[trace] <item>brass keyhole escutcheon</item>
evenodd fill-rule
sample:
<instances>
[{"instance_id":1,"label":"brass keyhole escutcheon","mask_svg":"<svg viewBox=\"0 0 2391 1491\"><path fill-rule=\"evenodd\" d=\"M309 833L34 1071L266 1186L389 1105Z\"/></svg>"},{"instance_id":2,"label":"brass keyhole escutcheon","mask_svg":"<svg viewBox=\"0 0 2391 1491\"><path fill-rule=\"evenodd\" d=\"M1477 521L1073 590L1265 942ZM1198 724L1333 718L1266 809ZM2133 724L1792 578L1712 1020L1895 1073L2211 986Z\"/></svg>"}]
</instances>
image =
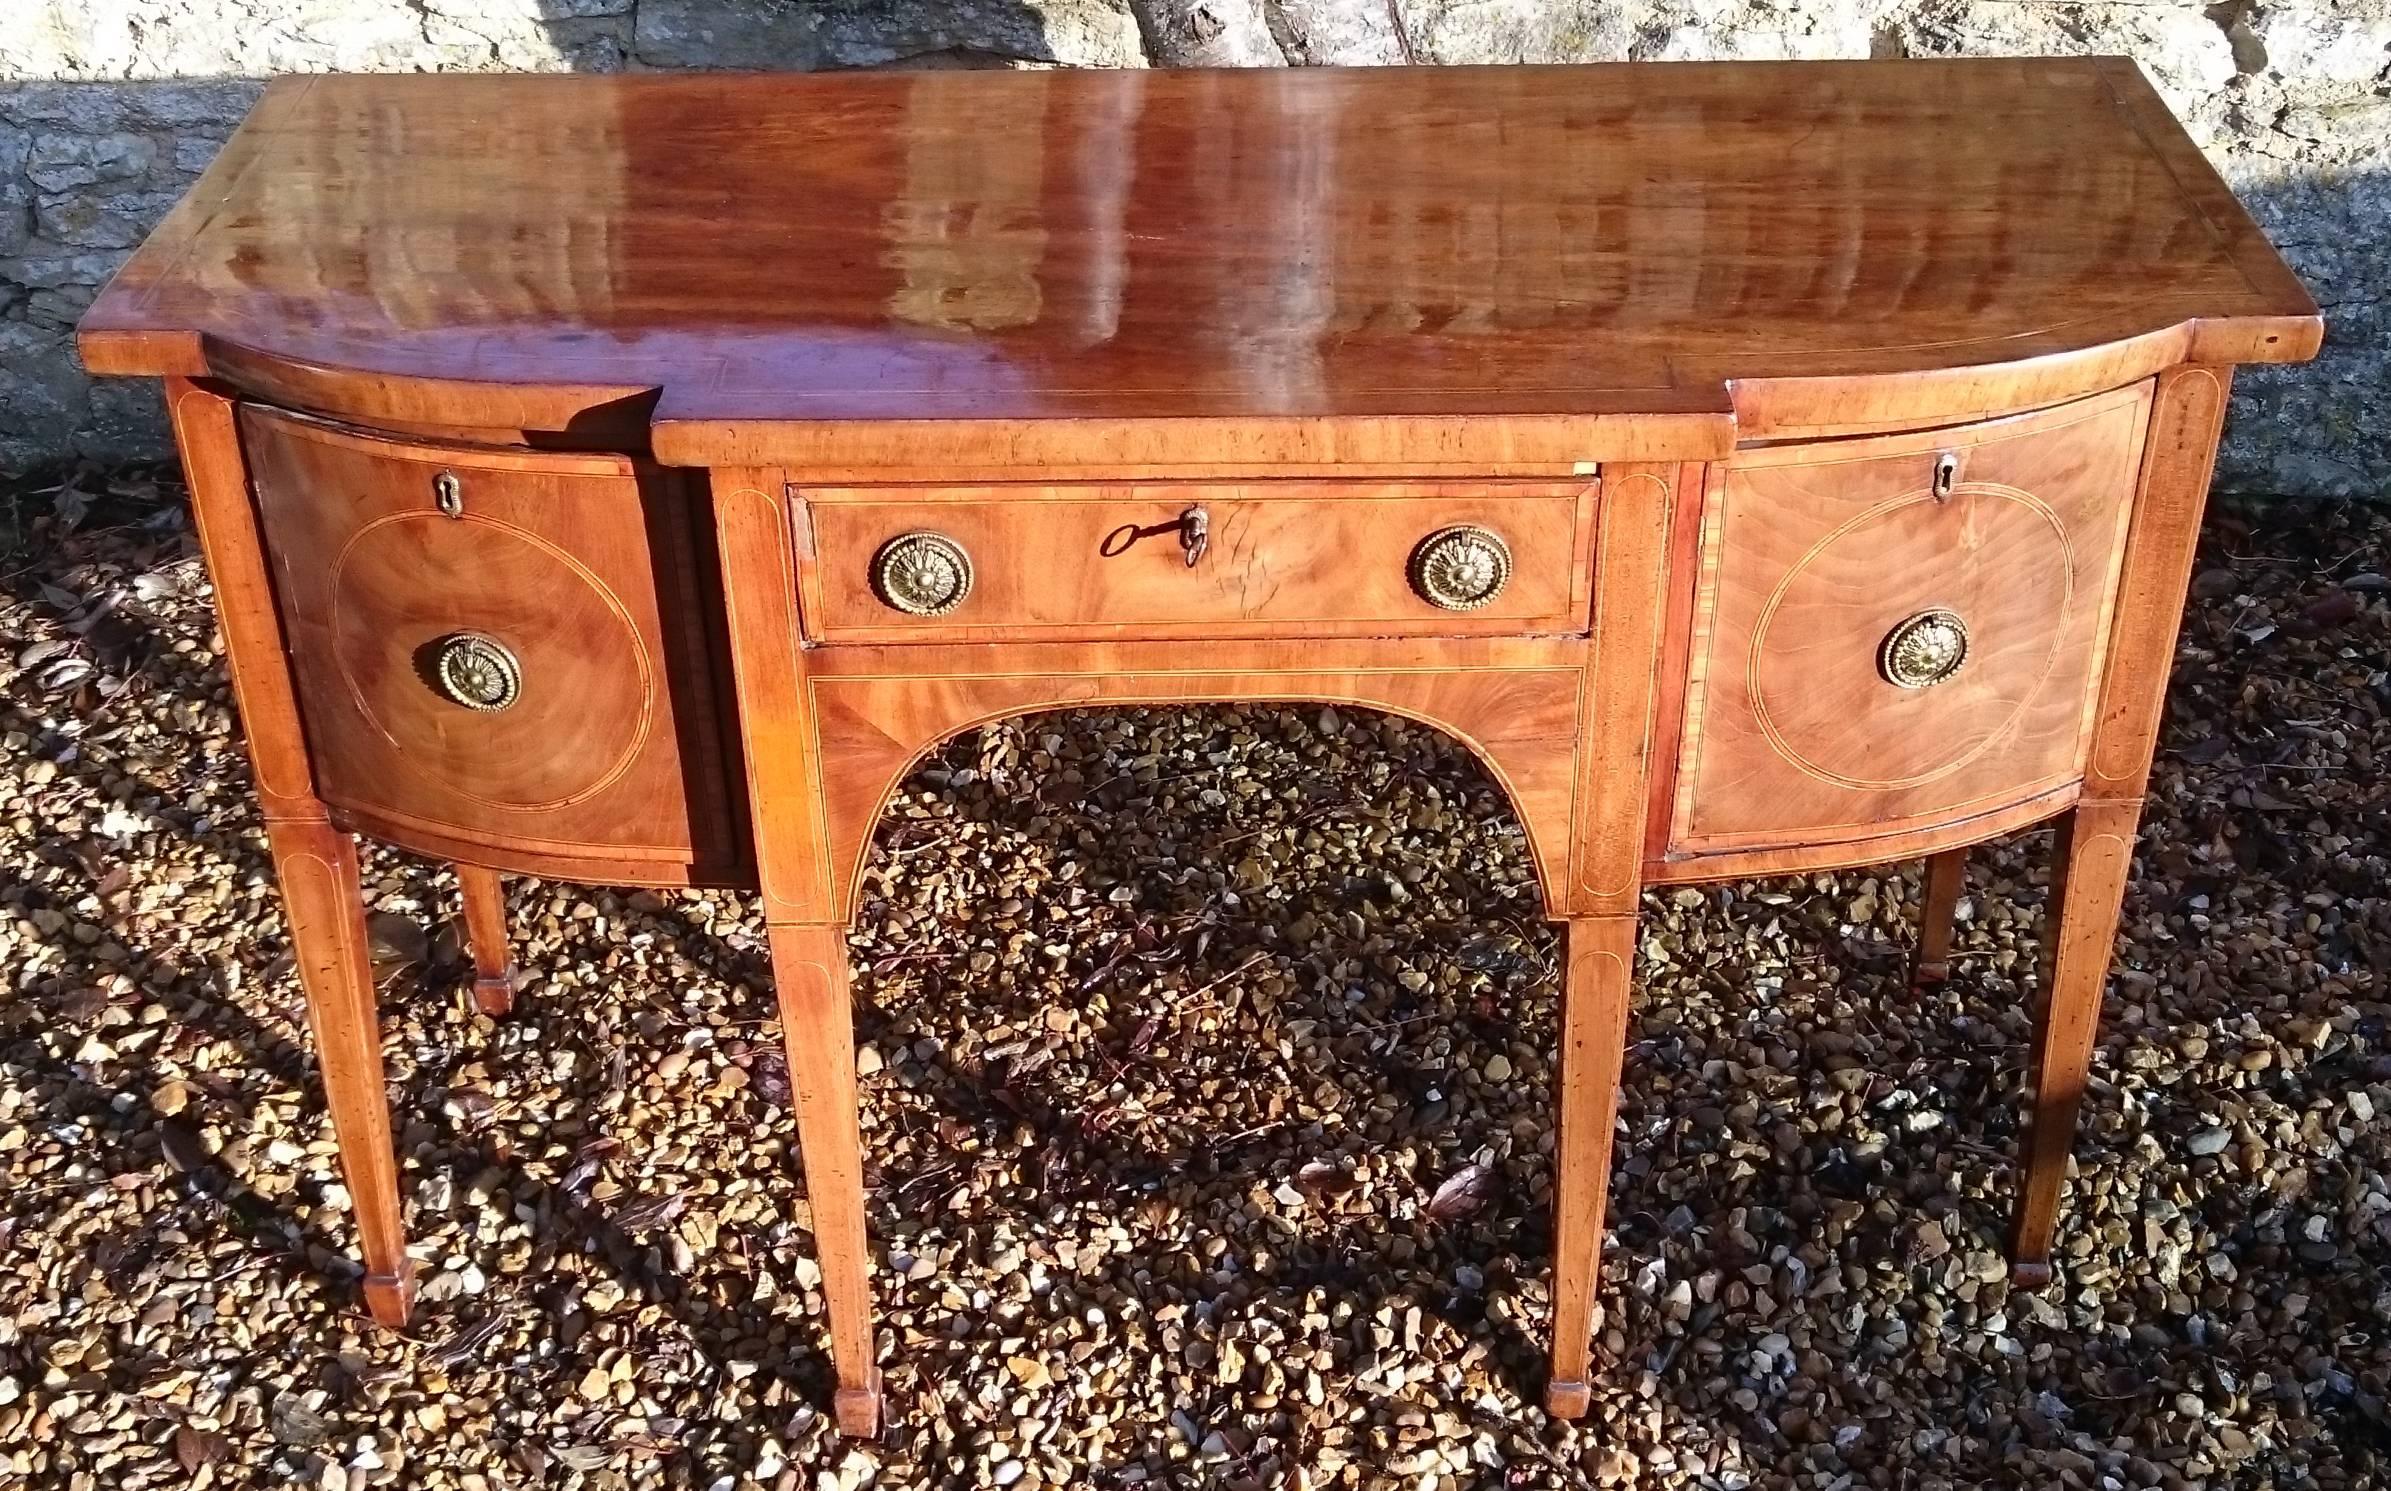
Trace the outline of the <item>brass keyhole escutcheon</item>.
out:
<instances>
[{"instance_id":1,"label":"brass keyhole escutcheon","mask_svg":"<svg viewBox=\"0 0 2391 1491\"><path fill-rule=\"evenodd\" d=\"M1970 641L1965 621L1956 613L1945 609L1929 609L1903 620L1888 632L1878 650L1879 673L1891 684L1904 689L1924 689L1945 681L1958 672L1968 656Z\"/></svg>"},{"instance_id":2,"label":"brass keyhole escutcheon","mask_svg":"<svg viewBox=\"0 0 2391 1491\"><path fill-rule=\"evenodd\" d=\"M444 515L452 519L462 517L463 505L461 479L452 471L443 470L434 477L433 486L436 509Z\"/></svg>"},{"instance_id":3,"label":"brass keyhole escutcheon","mask_svg":"<svg viewBox=\"0 0 2391 1491\"><path fill-rule=\"evenodd\" d=\"M1932 478L1931 493L1937 504L1949 502L1955 493L1959 470L1960 458L1956 452L1943 452L1938 455Z\"/></svg>"},{"instance_id":4,"label":"brass keyhole escutcheon","mask_svg":"<svg viewBox=\"0 0 2391 1491\"><path fill-rule=\"evenodd\" d=\"M448 639L441 647L436 660L436 676L440 692L452 702L476 711L491 712L505 709L519 699L522 683L521 665L513 653L493 638L473 633L460 633Z\"/></svg>"},{"instance_id":5,"label":"brass keyhole escutcheon","mask_svg":"<svg viewBox=\"0 0 2391 1491\"><path fill-rule=\"evenodd\" d=\"M1512 557L1506 542L1492 530L1474 525L1456 525L1432 533L1415 548L1410 565L1410 579L1416 591L1433 605L1452 611L1474 610L1491 602L1506 586L1512 574Z\"/></svg>"},{"instance_id":6,"label":"brass keyhole escutcheon","mask_svg":"<svg viewBox=\"0 0 2391 1491\"><path fill-rule=\"evenodd\" d=\"M974 581L973 565L964 546L942 534L915 531L890 540L877 552L872 565L872 581L876 592L887 605L913 616L936 616L952 611L968 596Z\"/></svg>"}]
</instances>

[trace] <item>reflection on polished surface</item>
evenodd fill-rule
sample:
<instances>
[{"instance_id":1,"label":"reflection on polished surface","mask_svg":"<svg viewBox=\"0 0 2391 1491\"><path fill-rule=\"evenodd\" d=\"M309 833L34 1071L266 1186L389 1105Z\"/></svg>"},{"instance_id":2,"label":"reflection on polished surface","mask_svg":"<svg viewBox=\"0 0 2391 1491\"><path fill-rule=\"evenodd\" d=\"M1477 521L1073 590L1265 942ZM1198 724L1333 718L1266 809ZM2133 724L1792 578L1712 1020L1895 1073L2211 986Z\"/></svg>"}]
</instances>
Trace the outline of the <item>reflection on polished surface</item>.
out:
<instances>
[{"instance_id":1,"label":"reflection on polished surface","mask_svg":"<svg viewBox=\"0 0 2391 1491\"><path fill-rule=\"evenodd\" d=\"M274 851L377 1320L405 1327L413 1288L354 833L457 863L483 1009L512 999L499 870L567 882L741 887L762 903L840 1430L874 1435L884 1410L846 929L872 893L871 844L903 781L966 728L1077 707L1349 705L1457 737L1518 820L1540 910L1567 925L1551 1057L1549 1415L1583 1416L1602 1378L1592 1341L1645 890L1932 856L1919 977L1947 976L1966 846L2057 819L2030 1049L2010 1287L2052 1283L2054 1231L2234 363L2301 358L2322 336L2313 304L2130 62L2090 60L1380 71L335 79L280 85L83 324L95 368L175 374L166 381ZM1027 806L1104 789L1065 773L1006 791Z\"/></svg>"},{"instance_id":2,"label":"reflection on polished surface","mask_svg":"<svg viewBox=\"0 0 2391 1491\"><path fill-rule=\"evenodd\" d=\"M2120 63L1927 63L1148 73L955 73L693 78L329 77L279 83L178 216L137 255L86 323L87 349L104 370L204 372L203 339L270 358L404 377L660 390L675 417L718 419L1540 413L1723 408L1727 381L1934 368L2067 352L2196 320L2307 317L2306 297L2250 249L2256 233L2195 153L2149 125L2157 98Z\"/></svg>"}]
</instances>

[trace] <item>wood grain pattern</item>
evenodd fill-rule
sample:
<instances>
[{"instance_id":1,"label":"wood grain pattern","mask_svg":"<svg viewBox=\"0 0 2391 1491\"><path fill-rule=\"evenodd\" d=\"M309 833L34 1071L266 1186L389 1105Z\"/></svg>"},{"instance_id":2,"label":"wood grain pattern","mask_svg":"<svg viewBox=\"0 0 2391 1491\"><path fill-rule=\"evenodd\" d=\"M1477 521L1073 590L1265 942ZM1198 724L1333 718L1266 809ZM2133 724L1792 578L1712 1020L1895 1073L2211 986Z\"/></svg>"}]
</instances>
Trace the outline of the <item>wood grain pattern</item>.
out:
<instances>
[{"instance_id":1,"label":"wood grain pattern","mask_svg":"<svg viewBox=\"0 0 2391 1491\"><path fill-rule=\"evenodd\" d=\"M363 1287L369 1310L380 1324L397 1330L408 1321L415 1287L413 1263L406 1253L395 1155L384 1082L379 1025L354 839L322 822L281 820L269 823L269 841L285 903L295 960L337 1140L343 1176L355 1213L365 1271Z\"/></svg>"},{"instance_id":2,"label":"wood grain pattern","mask_svg":"<svg viewBox=\"0 0 2391 1491\"><path fill-rule=\"evenodd\" d=\"M262 815L269 822L283 819L322 820L325 809L316 798L298 704L284 655L276 598L241 451L235 402L222 393L180 378L166 383L167 404L191 502L193 523L214 590L234 696L243 727Z\"/></svg>"},{"instance_id":3,"label":"wood grain pattern","mask_svg":"<svg viewBox=\"0 0 2391 1491\"><path fill-rule=\"evenodd\" d=\"M1579 724L1578 775L1572 821L1573 867L1568 898L1573 915L1633 915L1641 887L1647 778L1658 693L1659 628L1666 613L1672 525L1700 501L1701 467L1612 467L1607 474L1596 568L1598 623L1589 654L1589 677Z\"/></svg>"},{"instance_id":4,"label":"wood grain pattern","mask_svg":"<svg viewBox=\"0 0 2391 1491\"><path fill-rule=\"evenodd\" d=\"M325 807L314 795L307 743L285 657L270 574L242 457L235 405L221 393L181 380L169 380L168 405L224 635L232 688L247 739L306 1008L359 1232L367 1309L384 1326L402 1327L410 1314L416 1282L405 1244L354 840L330 825Z\"/></svg>"},{"instance_id":5,"label":"wood grain pattern","mask_svg":"<svg viewBox=\"0 0 2391 1491\"><path fill-rule=\"evenodd\" d=\"M2081 800L2065 821L2055 848L2055 874L2045 929L2044 970L2031 1074L2032 1097L2011 1253L2014 1280L2023 1287L2048 1283L2058 1204L2092 1052L2149 769L2163 717L2164 697L2229 382L2229 370L2186 366L2161 377L2140 477L2112 638L2090 716L2093 736Z\"/></svg>"},{"instance_id":6,"label":"wood grain pattern","mask_svg":"<svg viewBox=\"0 0 2391 1491\"><path fill-rule=\"evenodd\" d=\"M366 420L598 433L645 420L657 455L680 464L935 468L1309 466L1706 459L1743 433L1822 428L1825 402L1860 404L1842 429L1970 418L2010 391L2013 368L2049 403L2179 359L2297 360L2318 345L2316 309L2131 68L2095 59L1950 59L1901 63L1681 63L1519 68L549 77L363 76L278 81L212 168L85 316L81 345L95 371L225 376L272 398Z\"/></svg>"},{"instance_id":7,"label":"wood grain pattern","mask_svg":"<svg viewBox=\"0 0 2391 1491\"><path fill-rule=\"evenodd\" d=\"M736 837L687 505L677 479L618 457L560 456L388 442L253 407L241 419L251 476L273 559L298 698L316 754L317 789L328 803L369 817L398 844L429 850L411 830L511 853L518 862L617 860L667 884L733 878L746 853ZM490 637L521 661L521 698L496 712L468 709L441 694L434 675L441 646L462 633ZM435 482L453 477L463 504L454 517L437 507Z\"/></svg>"},{"instance_id":8,"label":"wood grain pattern","mask_svg":"<svg viewBox=\"0 0 2391 1491\"><path fill-rule=\"evenodd\" d=\"M872 829L889 794L933 746L974 725L1055 708L1179 702L1318 702L1365 705L1438 727L1472 748L1503 788L1526 829L1549 909L1565 911L1572 797L1585 649L1582 642L1471 644L1457 640L1402 649L1389 642L1219 644L1193 649L1175 644L1002 644L940 648L933 663L910 648L823 648L810 657L809 715L819 738L822 816L835 894L832 915L847 916Z\"/></svg>"},{"instance_id":9,"label":"wood grain pattern","mask_svg":"<svg viewBox=\"0 0 2391 1491\"><path fill-rule=\"evenodd\" d=\"M481 1006L511 998L501 871L619 883L756 885L763 900L845 1432L869 1435L881 1419L845 924L876 818L922 755L972 725L1075 705L1324 702L1386 711L1453 734L1483 762L1524 826L1547 912L1569 928L1557 1082L1551 1413L1584 1413L1641 888L1929 856L1917 975L1946 970L1967 844L2061 816L2013 1261L2020 1284L2044 1279L2231 363L2306 358L2322 335L2314 306L2130 62L2043 60L1341 71L297 79L270 85L250 121L85 317L81 346L95 371L170 374L169 393L363 1245L371 1310L403 1322L411 1294L352 830L456 862ZM1411 594L1406 561L1431 529L1481 523L1512 544L1512 587L1482 612L1441 613ZM871 593L872 555L912 528L963 540L980 584L949 616L901 618ZM1904 691L1878 677L1877 648L1894 623L1932 607L1964 616L1972 652L1948 683ZM458 631L496 636L525 666L522 698L489 714L441 700L425 667ZM1212 547L1191 570L1171 527L1203 505ZM434 501L440 472L462 478L461 512Z\"/></svg>"},{"instance_id":10,"label":"wood grain pattern","mask_svg":"<svg viewBox=\"0 0 2391 1491\"><path fill-rule=\"evenodd\" d=\"M775 473L727 468L713 473L714 508L742 732L762 898L837 1379L835 1410L842 1433L865 1438L876 1434L882 1410L872 1325L850 984L842 922L834 922L820 798L821 764L805 697L805 656L799 645L789 520Z\"/></svg>"},{"instance_id":11,"label":"wood grain pattern","mask_svg":"<svg viewBox=\"0 0 2391 1491\"><path fill-rule=\"evenodd\" d=\"M1873 838L2012 804L2061 788L2083 772L2088 695L2098 677L2150 391L2144 384L2037 415L1912 436L1747 450L1713 478L1671 857ZM1967 661L1948 681L1926 688L1898 688L1879 673L1879 645L1901 620L1937 608L1959 613L1969 629ZM1957 463L1950 497L1934 495L1935 468L1945 458Z\"/></svg>"},{"instance_id":12,"label":"wood grain pattern","mask_svg":"<svg viewBox=\"0 0 2391 1491\"><path fill-rule=\"evenodd\" d=\"M2199 528L2230 387L2231 369L2187 367L2171 371L2160 380L2119 591L2115 630L2092 719L2093 744L2086 767L2085 792L2089 797L2137 801L2142 797L2163 714L2165 680L2172 666L2175 638L2196 555Z\"/></svg>"},{"instance_id":13,"label":"wood grain pattern","mask_svg":"<svg viewBox=\"0 0 2391 1491\"><path fill-rule=\"evenodd\" d=\"M2013 1284L2037 1288L2051 1281L2050 1251L2077 1118L2093 1052L2118 917L2130 871L2139 803L2085 802L2062 819L2054 847L2054 877L2045 919L2043 969L2038 992L2037 1025L2029 1070L2030 1112L2022 1149L2021 1180L2010 1249Z\"/></svg>"},{"instance_id":14,"label":"wood grain pattern","mask_svg":"<svg viewBox=\"0 0 2391 1491\"><path fill-rule=\"evenodd\" d=\"M1632 985L1636 919L1627 915L1572 919L1566 927L1567 978L1564 991L1557 1083L1554 1218L1554 1311L1546 1402L1548 1413L1557 1418L1581 1418L1590 1405L1590 1346L1592 1311L1598 1283L1617 1100Z\"/></svg>"},{"instance_id":15,"label":"wood grain pattern","mask_svg":"<svg viewBox=\"0 0 2391 1491\"><path fill-rule=\"evenodd\" d=\"M850 988L844 927L771 925L768 934L797 1125L838 1385L834 1407L841 1432L858 1438L876 1435L881 1411L881 1392L873 1332Z\"/></svg>"},{"instance_id":16,"label":"wood grain pattern","mask_svg":"<svg viewBox=\"0 0 2391 1491\"><path fill-rule=\"evenodd\" d=\"M1736 428L1741 441L1835 438L1977 422L2015 412L2058 405L2144 380L2182 361L2197 340L2195 327L2185 324L2081 350L2016 361L1939 368L1898 376L1863 374L1752 381L1735 386Z\"/></svg>"},{"instance_id":17,"label":"wood grain pattern","mask_svg":"<svg viewBox=\"0 0 2391 1491\"><path fill-rule=\"evenodd\" d=\"M1602 462L1700 460L1723 456L1735 445L1735 422L1725 403L1662 392L1656 411L1456 416L1403 415L1066 417L1005 419L856 419L844 421L677 417L674 408L659 407L649 430L655 458L678 465L752 466L778 463L816 480L949 482L961 479L1196 479L1314 475L1338 477L1524 477L1581 475ZM362 383L349 397L372 403L380 397Z\"/></svg>"},{"instance_id":18,"label":"wood grain pattern","mask_svg":"<svg viewBox=\"0 0 2391 1491\"><path fill-rule=\"evenodd\" d=\"M495 871L462 864L456 866L468 950L474 967L473 993L477 1008L487 1016L503 1017L512 1012L515 992L515 970L509 949L503 880Z\"/></svg>"},{"instance_id":19,"label":"wood grain pattern","mask_svg":"<svg viewBox=\"0 0 2391 1491\"><path fill-rule=\"evenodd\" d=\"M1651 744L1645 757L1645 879L1665 860L1672 827L1679 766L1684 746L1696 615L1705 593L1703 547L1711 526L1707 504L1714 465L1689 465L1681 471L1680 484L1694 490L1682 492L1671 528L1666 599L1654 641L1656 683Z\"/></svg>"},{"instance_id":20,"label":"wood grain pattern","mask_svg":"<svg viewBox=\"0 0 2391 1491\"><path fill-rule=\"evenodd\" d=\"M712 474L713 505L720 550L720 568L755 844L756 873L767 923L819 925L843 919L844 882L833 877L830 833L823 802L824 772L807 689L814 654L802 647L794 576L797 563L784 480L776 471L718 467Z\"/></svg>"},{"instance_id":21,"label":"wood grain pattern","mask_svg":"<svg viewBox=\"0 0 2391 1491\"><path fill-rule=\"evenodd\" d=\"M2187 211L2229 258L2245 283L2260 296L2282 300L2306 294L2305 286L2268 241L2173 113L2145 73L2128 57L2108 56L2092 59L2124 121L2130 124L2179 192ZM2321 325L2275 329L2227 327L2195 322L2186 361L2219 364L2278 360L2303 361L2315 355L2321 340Z\"/></svg>"},{"instance_id":22,"label":"wood grain pattern","mask_svg":"<svg viewBox=\"0 0 2391 1491\"><path fill-rule=\"evenodd\" d=\"M1125 638L1582 632L1587 625L1594 486L1582 483L1203 483L948 487L800 488L815 557L799 561L808 636L826 641L1023 640L1042 637ZM1511 580L1488 604L1462 613L1439 608L1415 591L1408 572L1412 553L1431 533L1466 523L1499 533L1514 556ZM916 530L942 533L970 553L976 578L969 596L948 615L916 618L886 603L872 588L872 562L885 542ZM1195 564L1186 563L1177 525L1194 508L1206 514L1208 545Z\"/></svg>"},{"instance_id":23,"label":"wood grain pattern","mask_svg":"<svg viewBox=\"0 0 2391 1491\"><path fill-rule=\"evenodd\" d=\"M1929 856L1985 842L2042 824L2071 808L2080 795L2080 784L2071 780L2038 795L1985 811L1947 815L1921 826L1819 846L1796 844L1773 848L1725 852L1684 859L1666 858L1648 861L1643 872L1649 885L1691 884L1860 867Z\"/></svg>"}]
</instances>

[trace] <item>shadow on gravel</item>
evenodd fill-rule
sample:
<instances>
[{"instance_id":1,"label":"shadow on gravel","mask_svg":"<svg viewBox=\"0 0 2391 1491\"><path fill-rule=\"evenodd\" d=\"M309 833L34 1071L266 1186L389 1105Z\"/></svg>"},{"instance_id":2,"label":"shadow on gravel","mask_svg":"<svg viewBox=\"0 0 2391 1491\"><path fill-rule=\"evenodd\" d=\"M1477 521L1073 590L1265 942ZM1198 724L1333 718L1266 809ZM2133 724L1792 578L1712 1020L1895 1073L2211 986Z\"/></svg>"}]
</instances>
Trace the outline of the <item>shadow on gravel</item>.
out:
<instances>
[{"instance_id":1,"label":"shadow on gravel","mask_svg":"<svg viewBox=\"0 0 2391 1491\"><path fill-rule=\"evenodd\" d=\"M1956 979L1920 995L1902 984L1915 895L1909 867L1658 895L1649 900L1614 1181L1595 1426L1573 1435L1540 1424L1555 962L1515 821L1466 753L1427 730L1356 711L1204 709L1036 716L954 741L907 782L879 835L853 942L893 1435L883 1483L968 1484L987 1435L1101 1403L1121 1409L1101 1463L1177 1466L1218 1434L1220 1478L1318 1459L1341 1424L1383 1465L1417 1444L1497 1443L1514 1485L1592 1485L1609 1454L1666 1450L1705 1475L1995 1482L2365 1484L2381 1456L2391 1363L2377 1343L2391 1218L2391 1044L2386 663L2380 520L2315 506L2291 532L2220 511L2204 550L2060 1239L2066 1287L2030 1299L1989 1275L2008 1206L2046 838L2020 835L1974 857ZM471 1015L438 868L375 852L366 873L377 916L415 930L382 1005L409 1211L433 1294L406 1338L370 1331L341 1283L347 1220L324 1205L325 1156L274 1159L265 1144L320 1140L322 1116L239 765L196 591L141 599L135 581L188 562L165 536L113 535L13 572L0 730L15 735L0 901L20 955L0 999L0 1251L47 1282L0 1345L0 1374L95 1403L153 1404L190 1359L217 1354L301 1393L336 1431L426 1459L467 1450L411 1415L465 1393L501 1406L470 1452L530 1481L629 1462L703 1484L770 1453L843 1464L815 1410L830 1382L806 1271L812 1250L759 938L744 901L514 883L527 984L516 1020ZM45 1384L99 1311L165 1277L176 1309ZM248 1465L310 1456L237 1415L225 1432ZM585 1385L627 1357L652 1408ZM296 1367L251 1349L254 1318Z\"/></svg>"}]
</instances>

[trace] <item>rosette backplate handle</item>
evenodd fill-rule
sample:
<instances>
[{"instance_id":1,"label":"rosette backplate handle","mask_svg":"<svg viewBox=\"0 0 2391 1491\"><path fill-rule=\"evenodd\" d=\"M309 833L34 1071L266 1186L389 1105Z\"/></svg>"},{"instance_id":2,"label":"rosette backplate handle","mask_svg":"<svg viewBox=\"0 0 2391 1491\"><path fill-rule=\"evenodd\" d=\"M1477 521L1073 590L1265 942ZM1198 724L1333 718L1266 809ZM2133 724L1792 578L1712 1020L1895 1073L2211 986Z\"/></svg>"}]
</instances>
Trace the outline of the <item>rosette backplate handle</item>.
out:
<instances>
[{"instance_id":1,"label":"rosette backplate handle","mask_svg":"<svg viewBox=\"0 0 2391 1491\"><path fill-rule=\"evenodd\" d=\"M493 638L475 633L459 633L443 641L436 658L434 674L438 691L452 702L469 709L487 712L505 709L519 699L523 678L520 662L511 651Z\"/></svg>"},{"instance_id":2,"label":"rosette backplate handle","mask_svg":"<svg viewBox=\"0 0 2391 1491\"><path fill-rule=\"evenodd\" d=\"M1463 611L1478 609L1493 601L1508 583L1513 569L1512 555L1505 541L1495 531L1476 525L1456 525L1433 532L1414 549L1409 568L1412 587L1428 602L1446 610Z\"/></svg>"},{"instance_id":3,"label":"rosette backplate handle","mask_svg":"<svg viewBox=\"0 0 2391 1491\"><path fill-rule=\"evenodd\" d=\"M875 591L886 605L913 616L936 616L951 612L969 595L974 577L971 558L961 544L942 534L927 531L903 534L884 543L873 560L872 579Z\"/></svg>"},{"instance_id":4,"label":"rosette backplate handle","mask_svg":"<svg viewBox=\"0 0 2391 1491\"><path fill-rule=\"evenodd\" d=\"M1969 654L1970 638L1965 621L1956 613L1946 609L1930 609L1905 618L1886 634L1878 650L1879 673L1890 683L1904 689L1924 689L1944 682L1959 671Z\"/></svg>"}]
</instances>

